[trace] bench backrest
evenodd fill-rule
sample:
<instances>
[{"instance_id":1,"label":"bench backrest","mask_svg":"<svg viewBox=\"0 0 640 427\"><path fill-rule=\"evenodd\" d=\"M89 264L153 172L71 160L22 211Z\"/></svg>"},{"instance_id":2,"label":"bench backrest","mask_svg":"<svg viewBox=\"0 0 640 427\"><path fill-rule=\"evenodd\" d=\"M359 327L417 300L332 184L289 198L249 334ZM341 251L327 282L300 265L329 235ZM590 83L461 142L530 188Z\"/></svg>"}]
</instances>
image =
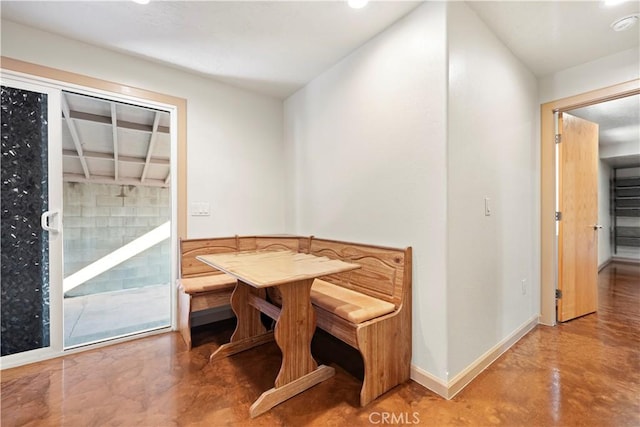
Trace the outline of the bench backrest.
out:
<instances>
[{"instance_id":1,"label":"bench backrest","mask_svg":"<svg viewBox=\"0 0 640 427\"><path fill-rule=\"evenodd\" d=\"M185 239L181 239L179 244L180 248L180 278L201 276L215 274L222 274L222 272L209 266L202 262L196 259L197 256L211 254L237 251L239 240L237 237L228 237L224 238Z\"/></svg>"},{"instance_id":2,"label":"bench backrest","mask_svg":"<svg viewBox=\"0 0 640 427\"><path fill-rule=\"evenodd\" d=\"M300 241L306 242L309 238L301 238L289 236L237 236L233 237L212 238L190 239L180 239L180 278L195 277L214 274L221 274L222 272L211 267L196 259L197 256L210 254L241 251L252 250L282 250L287 249L296 252L300 251Z\"/></svg>"},{"instance_id":3,"label":"bench backrest","mask_svg":"<svg viewBox=\"0 0 640 427\"><path fill-rule=\"evenodd\" d=\"M320 256L325 256L331 259L339 259L360 264L362 268L346 272L323 277L326 281L393 303L398 309L404 301L409 301L411 294L411 265L412 251L411 247L401 249L312 238L310 242L309 253Z\"/></svg>"},{"instance_id":4,"label":"bench backrest","mask_svg":"<svg viewBox=\"0 0 640 427\"><path fill-rule=\"evenodd\" d=\"M194 239L181 239L180 244L180 277L194 277L223 273L196 259L198 255L261 249L285 249L354 262L362 266L359 269L323 277L327 281L392 303L399 308L403 301L410 297L411 289L411 247L402 249L305 237L283 236L237 236L233 237Z\"/></svg>"},{"instance_id":5,"label":"bench backrest","mask_svg":"<svg viewBox=\"0 0 640 427\"><path fill-rule=\"evenodd\" d=\"M290 250L294 252L300 252L300 239L296 236L256 236L254 237L248 237L245 239L252 239L252 249L261 250Z\"/></svg>"}]
</instances>

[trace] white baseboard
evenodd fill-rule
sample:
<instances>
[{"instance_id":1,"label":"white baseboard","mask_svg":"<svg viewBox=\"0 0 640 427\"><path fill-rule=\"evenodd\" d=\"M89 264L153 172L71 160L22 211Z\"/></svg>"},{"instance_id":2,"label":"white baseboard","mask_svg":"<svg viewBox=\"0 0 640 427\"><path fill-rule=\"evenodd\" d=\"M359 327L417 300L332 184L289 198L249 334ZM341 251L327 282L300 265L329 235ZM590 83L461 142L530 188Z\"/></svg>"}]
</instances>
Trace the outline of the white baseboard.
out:
<instances>
[{"instance_id":1,"label":"white baseboard","mask_svg":"<svg viewBox=\"0 0 640 427\"><path fill-rule=\"evenodd\" d=\"M613 258L609 258L609 259L605 261L601 264L598 267L598 272L599 272L613 262Z\"/></svg>"},{"instance_id":2,"label":"white baseboard","mask_svg":"<svg viewBox=\"0 0 640 427\"><path fill-rule=\"evenodd\" d=\"M638 264L640 263L640 259L638 258L625 257L617 256L613 256L611 260L613 262L623 263L632 264Z\"/></svg>"},{"instance_id":3,"label":"white baseboard","mask_svg":"<svg viewBox=\"0 0 640 427\"><path fill-rule=\"evenodd\" d=\"M523 324L508 336L489 350L448 382L434 376L414 365L411 366L411 379L446 399L451 399L506 351L535 327L538 323L538 316L536 315Z\"/></svg>"},{"instance_id":4,"label":"white baseboard","mask_svg":"<svg viewBox=\"0 0 640 427\"><path fill-rule=\"evenodd\" d=\"M446 382L441 379L436 377L431 374L412 364L411 369L410 378L416 382L424 387L445 398L448 399L448 386Z\"/></svg>"}]
</instances>

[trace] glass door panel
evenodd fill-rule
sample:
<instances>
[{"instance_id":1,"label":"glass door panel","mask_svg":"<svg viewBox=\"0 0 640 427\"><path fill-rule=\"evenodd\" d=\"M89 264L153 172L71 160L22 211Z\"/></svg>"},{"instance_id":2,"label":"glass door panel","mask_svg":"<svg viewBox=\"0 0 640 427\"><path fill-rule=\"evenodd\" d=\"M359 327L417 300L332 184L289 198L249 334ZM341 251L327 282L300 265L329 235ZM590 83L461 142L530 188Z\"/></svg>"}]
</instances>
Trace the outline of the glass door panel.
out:
<instances>
[{"instance_id":1,"label":"glass door panel","mask_svg":"<svg viewBox=\"0 0 640 427\"><path fill-rule=\"evenodd\" d=\"M51 255L55 248L60 247L61 237L57 233L61 217L57 201L52 201L52 196L58 191L59 183L58 167L48 153L55 142L59 126L50 124L50 117L59 105L59 92L51 89L3 78L1 88L1 183L0 254L1 322L0 350L4 366L7 358L19 359L31 353L59 347L60 335L51 327L58 322L60 310L54 299L59 293L59 249L56 255Z\"/></svg>"},{"instance_id":2,"label":"glass door panel","mask_svg":"<svg viewBox=\"0 0 640 427\"><path fill-rule=\"evenodd\" d=\"M170 166L171 162L170 113L150 107L67 91L62 91L63 117L62 142L64 181L63 185L64 227L64 347L71 348L171 326L171 221Z\"/></svg>"}]
</instances>

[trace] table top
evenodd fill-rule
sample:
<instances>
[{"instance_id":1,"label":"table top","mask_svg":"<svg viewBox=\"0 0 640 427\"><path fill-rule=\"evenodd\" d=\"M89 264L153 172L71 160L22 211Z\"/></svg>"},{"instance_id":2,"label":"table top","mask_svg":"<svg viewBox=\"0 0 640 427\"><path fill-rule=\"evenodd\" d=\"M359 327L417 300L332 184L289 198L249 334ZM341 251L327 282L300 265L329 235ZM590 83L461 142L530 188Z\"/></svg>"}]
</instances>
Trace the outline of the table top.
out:
<instances>
[{"instance_id":1,"label":"table top","mask_svg":"<svg viewBox=\"0 0 640 427\"><path fill-rule=\"evenodd\" d=\"M310 279L336 273L357 269L360 265L313 255L285 250L273 251L250 251L202 255L195 258L234 277L257 288L262 288L305 279Z\"/></svg>"}]
</instances>

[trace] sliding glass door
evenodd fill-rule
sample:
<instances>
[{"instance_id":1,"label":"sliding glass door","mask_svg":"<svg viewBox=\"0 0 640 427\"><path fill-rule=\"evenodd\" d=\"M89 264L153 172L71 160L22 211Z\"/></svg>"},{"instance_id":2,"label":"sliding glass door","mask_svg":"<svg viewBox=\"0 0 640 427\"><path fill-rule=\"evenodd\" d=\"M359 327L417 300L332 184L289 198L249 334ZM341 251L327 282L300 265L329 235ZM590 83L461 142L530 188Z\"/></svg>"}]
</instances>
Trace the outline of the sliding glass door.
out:
<instances>
[{"instance_id":1,"label":"sliding glass door","mask_svg":"<svg viewBox=\"0 0 640 427\"><path fill-rule=\"evenodd\" d=\"M3 78L1 82L1 192L0 255L1 320L0 347L2 364L25 363L62 350L61 294L62 274L61 268L62 240L61 232L61 191L62 180L60 146L60 90L19 80Z\"/></svg>"},{"instance_id":2,"label":"sliding glass door","mask_svg":"<svg viewBox=\"0 0 640 427\"><path fill-rule=\"evenodd\" d=\"M111 99L108 94L91 92L69 92L67 87L23 75L3 72L1 76L2 148L0 158L1 173L0 308L0 368L7 368L61 355L69 349L172 327L174 263L172 259L175 243L172 221L175 199L171 167L175 149L175 110L125 97Z\"/></svg>"}]
</instances>

